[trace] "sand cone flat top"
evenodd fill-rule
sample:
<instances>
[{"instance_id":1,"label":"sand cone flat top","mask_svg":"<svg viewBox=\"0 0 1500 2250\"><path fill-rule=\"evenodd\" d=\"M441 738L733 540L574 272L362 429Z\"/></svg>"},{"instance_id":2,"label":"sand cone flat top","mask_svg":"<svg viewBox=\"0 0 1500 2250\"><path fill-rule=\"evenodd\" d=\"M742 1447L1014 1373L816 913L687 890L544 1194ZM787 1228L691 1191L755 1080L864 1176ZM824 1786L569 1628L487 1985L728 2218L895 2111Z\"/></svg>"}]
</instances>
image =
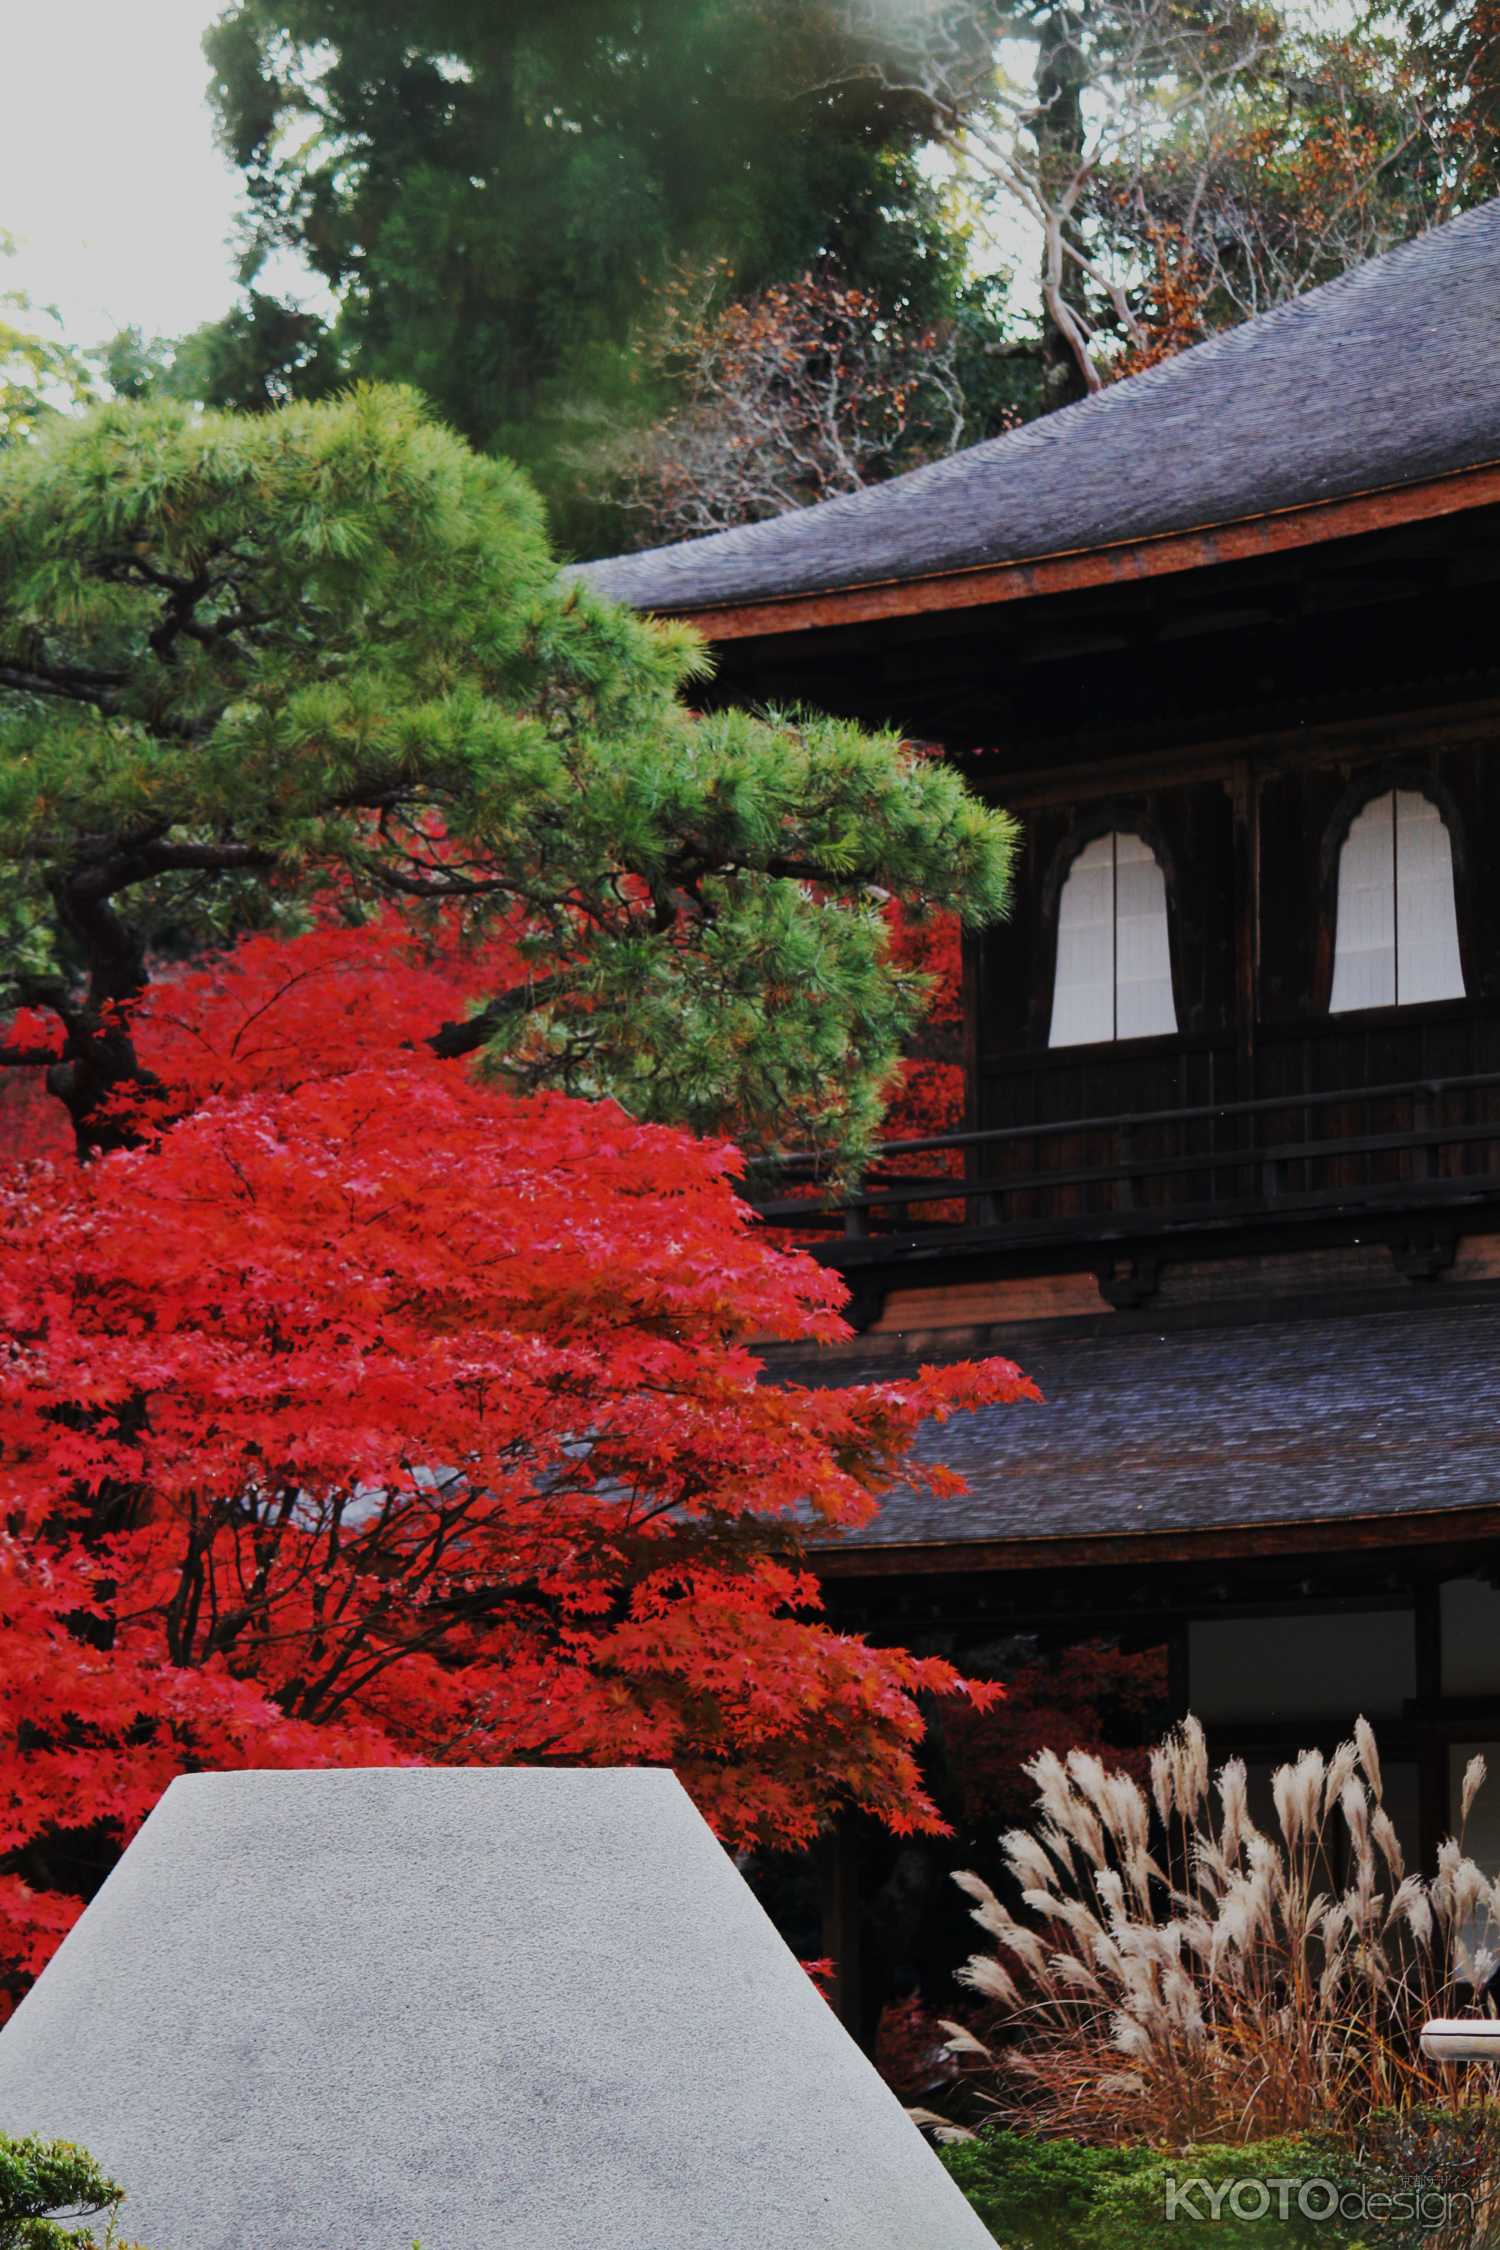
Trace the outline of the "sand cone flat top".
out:
<instances>
[{"instance_id":1,"label":"sand cone flat top","mask_svg":"<svg viewBox=\"0 0 1500 2250\"><path fill-rule=\"evenodd\" d=\"M78 2140L129 2189L123 2232L154 2250L424 2250L983 2250L990 2237L794 1960L672 1775L658 1771L396 1770L194 1776L176 1782L0 2038L0 2127Z\"/></svg>"}]
</instances>

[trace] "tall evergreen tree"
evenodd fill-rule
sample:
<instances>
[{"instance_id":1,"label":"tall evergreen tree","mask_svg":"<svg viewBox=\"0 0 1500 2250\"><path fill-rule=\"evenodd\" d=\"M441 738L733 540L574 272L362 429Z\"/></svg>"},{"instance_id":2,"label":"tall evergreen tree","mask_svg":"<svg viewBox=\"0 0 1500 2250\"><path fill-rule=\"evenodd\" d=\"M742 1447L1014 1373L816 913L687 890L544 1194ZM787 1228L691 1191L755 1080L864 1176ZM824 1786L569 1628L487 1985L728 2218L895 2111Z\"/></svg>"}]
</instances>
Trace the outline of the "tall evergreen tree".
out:
<instances>
[{"instance_id":1,"label":"tall evergreen tree","mask_svg":"<svg viewBox=\"0 0 1500 2250\"><path fill-rule=\"evenodd\" d=\"M892 318L923 326L959 289L960 247L943 223L938 194L909 159L926 126L923 107L853 72L861 37L812 0L426 0L235 0L206 41L223 140L248 181L247 282L277 248L295 248L329 286L339 305L332 339L318 339L263 295L194 349L193 370L213 403L245 406L326 389L333 369L414 384L476 445L517 458L538 476L564 545L580 547L601 534L574 466L604 422L650 413L629 340L652 291L682 265L725 260L741 293L824 266L873 293Z\"/></svg>"}]
</instances>

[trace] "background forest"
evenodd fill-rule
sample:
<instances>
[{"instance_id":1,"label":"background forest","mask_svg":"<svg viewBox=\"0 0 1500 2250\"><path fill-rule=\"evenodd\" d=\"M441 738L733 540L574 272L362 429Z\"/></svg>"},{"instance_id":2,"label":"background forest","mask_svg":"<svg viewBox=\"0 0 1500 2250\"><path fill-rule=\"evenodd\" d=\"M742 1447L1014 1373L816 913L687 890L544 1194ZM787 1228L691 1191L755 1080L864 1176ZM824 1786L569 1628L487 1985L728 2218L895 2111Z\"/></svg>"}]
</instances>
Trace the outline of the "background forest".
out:
<instances>
[{"instance_id":1,"label":"background forest","mask_svg":"<svg viewBox=\"0 0 1500 2250\"><path fill-rule=\"evenodd\" d=\"M539 484L561 547L589 555L720 528L852 490L1052 409L1323 281L1493 191L1500 106L1500 14L1489 5L1270 6L1259 0L617 0L423 0L234 0L205 40L216 125L245 183L236 255L242 292L227 317L170 340L126 328L90 363L40 339L22 307L0 335L13 422L43 393L160 393L252 410L330 394L357 378L411 383L478 449L518 460Z\"/></svg>"}]
</instances>

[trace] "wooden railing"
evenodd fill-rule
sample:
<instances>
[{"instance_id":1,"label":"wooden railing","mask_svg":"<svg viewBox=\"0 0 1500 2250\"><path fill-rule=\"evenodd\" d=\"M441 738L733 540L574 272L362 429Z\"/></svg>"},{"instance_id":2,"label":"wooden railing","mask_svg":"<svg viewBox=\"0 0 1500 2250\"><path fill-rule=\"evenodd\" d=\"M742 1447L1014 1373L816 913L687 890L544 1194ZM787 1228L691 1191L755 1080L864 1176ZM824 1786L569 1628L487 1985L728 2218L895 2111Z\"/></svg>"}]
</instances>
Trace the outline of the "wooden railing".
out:
<instances>
[{"instance_id":1,"label":"wooden railing","mask_svg":"<svg viewBox=\"0 0 1500 2250\"><path fill-rule=\"evenodd\" d=\"M1101 1235L1193 1221L1344 1208L1429 1208L1500 1186L1500 1072L1287 1094L1244 1101L940 1134L882 1145L857 1191L838 1195L820 1192L814 1162L804 1154L784 1158L777 1169L785 1192L757 1202L762 1219L814 1239L836 1231L851 1240L979 1233ZM909 1169L913 1159L941 1151L961 1153L962 1170Z\"/></svg>"}]
</instances>

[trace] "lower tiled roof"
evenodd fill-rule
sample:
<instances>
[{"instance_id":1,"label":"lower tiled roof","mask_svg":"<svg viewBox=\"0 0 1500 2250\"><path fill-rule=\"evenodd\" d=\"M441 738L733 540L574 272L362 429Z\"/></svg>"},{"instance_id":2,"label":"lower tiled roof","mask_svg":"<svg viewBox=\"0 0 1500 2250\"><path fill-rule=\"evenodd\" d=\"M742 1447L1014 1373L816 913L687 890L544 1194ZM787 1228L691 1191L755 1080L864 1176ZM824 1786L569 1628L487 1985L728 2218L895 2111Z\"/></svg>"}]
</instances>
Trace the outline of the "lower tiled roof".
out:
<instances>
[{"instance_id":1,"label":"lower tiled roof","mask_svg":"<svg viewBox=\"0 0 1500 2250\"><path fill-rule=\"evenodd\" d=\"M1036 1336L1008 1347L1044 1392L1046 1403L962 1414L924 1433L919 1451L964 1473L968 1495L945 1501L908 1490L892 1494L857 1546L1062 1539L1302 1525L1500 1506L1500 1302L1469 1303L1227 1327ZM898 1370L874 1357L841 1368L798 1368L810 1380L884 1379Z\"/></svg>"}]
</instances>

